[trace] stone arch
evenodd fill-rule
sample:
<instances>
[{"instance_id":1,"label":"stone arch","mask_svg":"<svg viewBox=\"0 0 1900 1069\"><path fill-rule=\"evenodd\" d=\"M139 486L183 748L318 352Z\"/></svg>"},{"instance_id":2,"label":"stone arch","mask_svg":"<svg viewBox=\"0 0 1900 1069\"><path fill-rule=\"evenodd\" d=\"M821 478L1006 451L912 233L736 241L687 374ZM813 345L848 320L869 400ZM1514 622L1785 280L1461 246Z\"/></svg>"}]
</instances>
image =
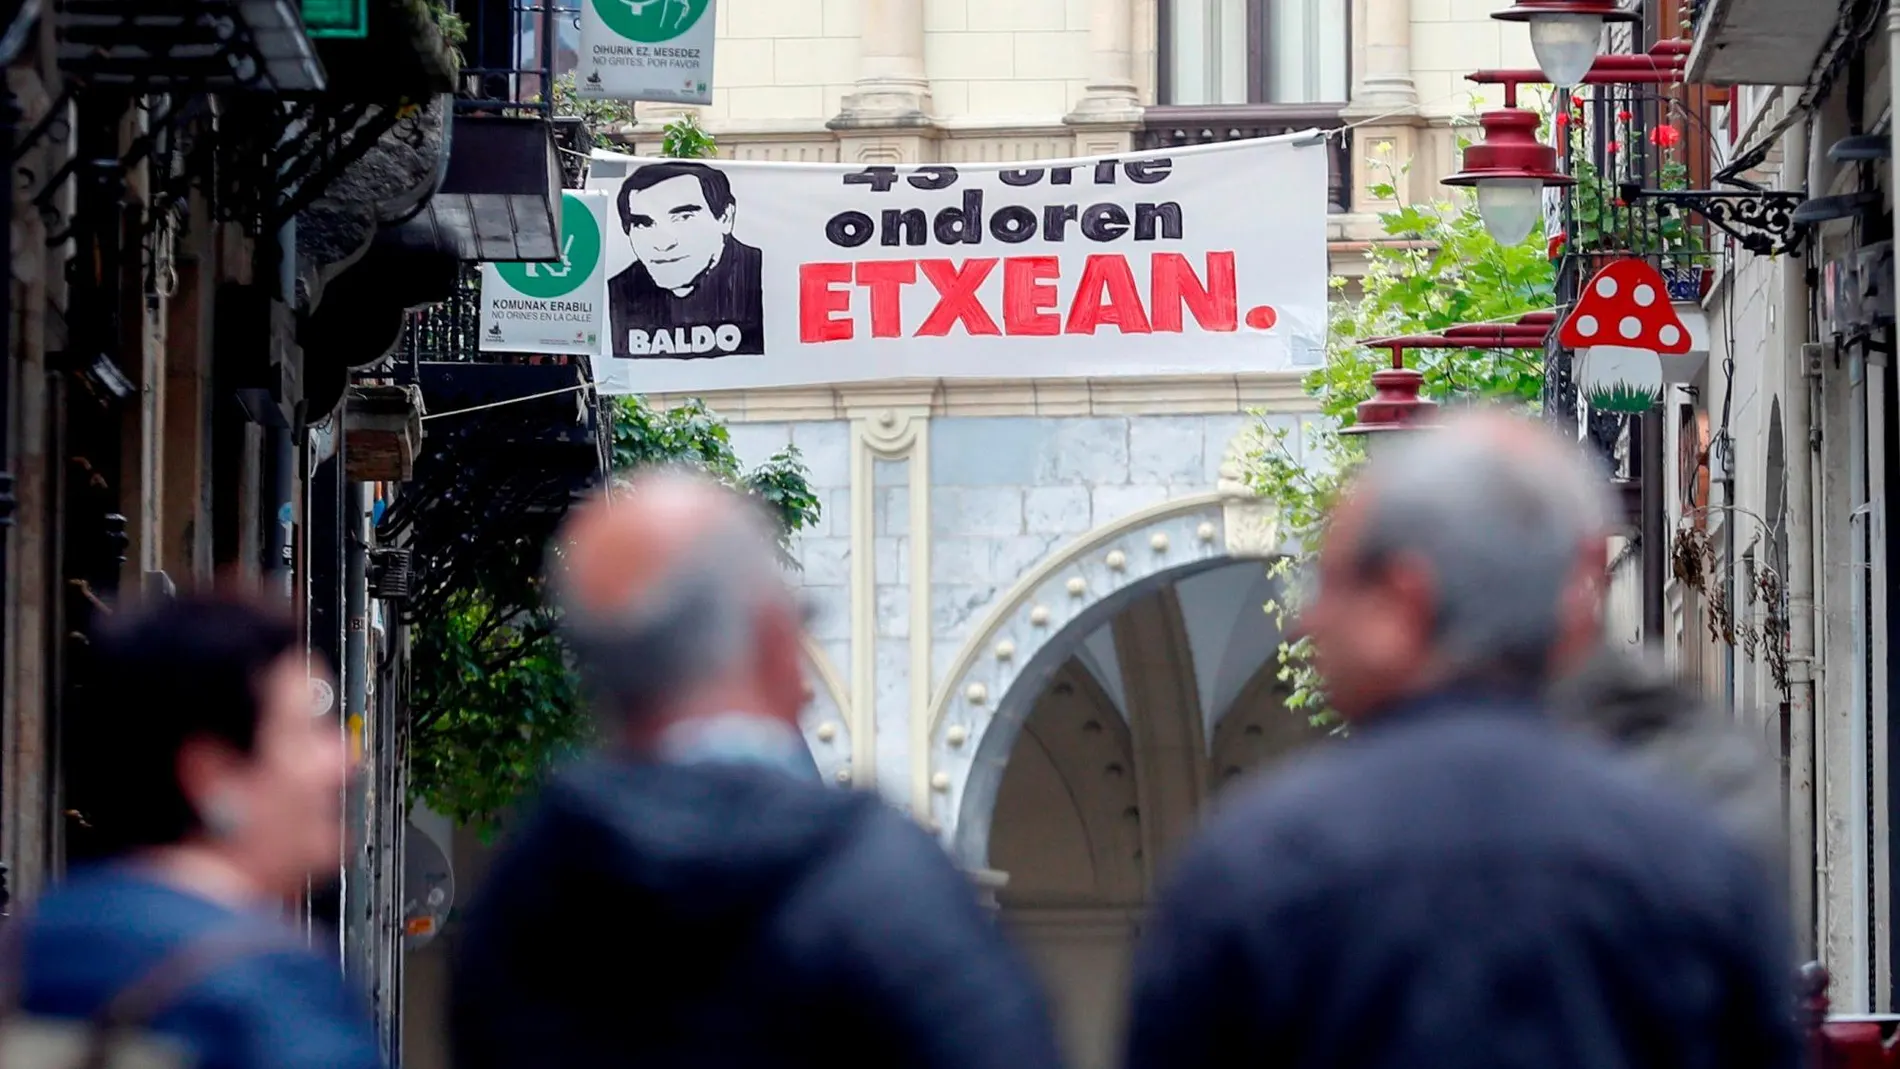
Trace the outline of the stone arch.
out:
<instances>
[{"instance_id":1,"label":"stone arch","mask_svg":"<svg viewBox=\"0 0 1900 1069\"><path fill-rule=\"evenodd\" d=\"M929 711L931 819L960 863L978 869L987 865L989 827L1005 763L1039 691L1087 633L1144 594L1185 576L1240 559L1270 557L1280 549L1271 508L1244 489L1232 460L1238 446L1231 446L1219 492L1175 500L1131 515L1083 535L1024 576L971 635L951 665Z\"/></svg>"},{"instance_id":2,"label":"stone arch","mask_svg":"<svg viewBox=\"0 0 1900 1069\"><path fill-rule=\"evenodd\" d=\"M799 725L813 760L814 774L827 783L848 785L852 779L852 734L847 702L843 697L844 691L836 671L825 651L807 635L802 643L813 678L811 682L812 696L800 714Z\"/></svg>"}]
</instances>

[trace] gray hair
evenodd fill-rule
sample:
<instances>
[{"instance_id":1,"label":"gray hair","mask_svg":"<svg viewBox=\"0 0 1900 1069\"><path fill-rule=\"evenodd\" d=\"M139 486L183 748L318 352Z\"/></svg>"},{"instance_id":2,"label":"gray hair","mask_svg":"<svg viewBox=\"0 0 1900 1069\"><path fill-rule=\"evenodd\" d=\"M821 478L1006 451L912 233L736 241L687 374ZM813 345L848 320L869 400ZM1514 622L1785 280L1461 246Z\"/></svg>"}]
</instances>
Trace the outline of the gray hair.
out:
<instances>
[{"instance_id":1,"label":"gray hair","mask_svg":"<svg viewBox=\"0 0 1900 1069\"><path fill-rule=\"evenodd\" d=\"M635 717L648 714L690 689L739 668L754 651L759 610L778 601L790 602L791 593L777 562L777 541L768 517L750 501L725 515L674 562L664 579L617 606L589 606L557 563L551 567L551 585L561 613L560 628L583 686L599 714Z\"/></svg>"},{"instance_id":2,"label":"gray hair","mask_svg":"<svg viewBox=\"0 0 1900 1069\"><path fill-rule=\"evenodd\" d=\"M1401 449L1375 458L1366 465L1361 485L1369 501L1357 568L1375 568L1400 553L1415 553L1430 562L1436 582L1435 651L1444 670L1455 680L1524 685L1541 683L1548 673L1550 656L1560 638L1562 601L1584 545L1609 533L1615 513L1605 470L1578 445L1549 434L1547 447L1510 451L1494 436L1468 432L1453 422L1440 431L1418 434Z\"/></svg>"}]
</instances>

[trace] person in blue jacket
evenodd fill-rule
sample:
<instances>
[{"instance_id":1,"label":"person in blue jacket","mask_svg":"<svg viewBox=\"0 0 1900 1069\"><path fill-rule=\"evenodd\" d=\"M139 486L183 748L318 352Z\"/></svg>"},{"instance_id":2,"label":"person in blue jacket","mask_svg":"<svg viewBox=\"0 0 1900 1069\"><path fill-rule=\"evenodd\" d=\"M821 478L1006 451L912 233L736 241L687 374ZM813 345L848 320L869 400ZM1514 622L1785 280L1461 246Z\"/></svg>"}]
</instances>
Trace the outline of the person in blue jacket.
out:
<instances>
[{"instance_id":1,"label":"person in blue jacket","mask_svg":"<svg viewBox=\"0 0 1900 1069\"><path fill-rule=\"evenodd\" d=\"M293 622L249 603L194 595L120 618L94 638L84 745L105 790L83 817L108 843L105 857L85 865L9 924L24 1012L38 1018L91 1018L116 998L162 974L175 974L174 989L153 1006L140 1031L181 1044L201 1069L372 1069L382 1062L367 1006L346 987L335 952L319 956L285 916L313 873L336 867L342 846L341 799L350 763L337 722L317 709L305 652ZM178 968L196 956L196 971Z\"/></svg>"},{"instance_id":2,"label":"person in blue jacket","mask_svg":"<svg viewBox=\"0 0 1900 1069\"><path fill-rule=\"evenodd\" d=\"M1460 417L1366 463L1332 517L1300 628L1313 644L1330 702L1352 726L1349 737L1232 799L1188 848L1143 933L1134 975L1127 1069L1203 1069L1260 1065L1302 1069L1797 1069L1805 1059L1794 1016L1792 928L1760 855L1723 823L1693 785L1672 782L1558 720L1543 693L1552 680L1600 645L1606 538L1613 514L1604 476L1584 463L1575 446L1525 421L1490 413Z\"/></svg>"},{"instance_id":3,"label":"person in blue jacket","mask_svg":"<svg viewBox=\"0 0 1900 1069\"><path fill-rule=\"evenodd\" d=\"M639 477L624 498L583 508L562 536L554 582L571 651L601 721L602 753L558 777L503 850L455 937L450 1026L457 1069L569 1066L597 1069L903 1066L913 1069L1050 1069L1059 1062L1054 1032L1037 982L979 903L977 890L929 833L870 793L822 784L796 723L805 697L799 613L777 562L775 530L750 504L717 486L674 474Z\"/></svg>"}]
</instances>

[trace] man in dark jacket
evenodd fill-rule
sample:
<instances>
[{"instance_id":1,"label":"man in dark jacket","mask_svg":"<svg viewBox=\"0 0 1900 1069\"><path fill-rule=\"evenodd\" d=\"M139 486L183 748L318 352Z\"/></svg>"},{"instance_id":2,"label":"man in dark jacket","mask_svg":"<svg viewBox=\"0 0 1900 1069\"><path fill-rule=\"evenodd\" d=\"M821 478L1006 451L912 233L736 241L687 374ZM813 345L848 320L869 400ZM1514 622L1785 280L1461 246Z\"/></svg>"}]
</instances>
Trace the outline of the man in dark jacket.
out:
<instances>
[{"instance_id":1,"label":"man in dark jacket","mask_svg":"<svg viewBox=\"0 0 1900 1069\"><path fill-rule=\"evenodd\" d=\"M797 611L777 567L770 525L735 494L680 475L638 480L626 498L585 509L569 527L557 580L571 646L611 744L598 759L561 777L497 863L458 940L450 1015L455 1061L463 1069L899 1065L943 1069L1040 1069L1057 1064L1052 1028L1033 980L978 902L976 889L926 832L870 795L830 789L817 782L795 722L805 697Z\"/></svg>"},{"instance_id":2,"label":"man in dark jacket","mask_svg":"<svg viewBox=\"0 0 1900 1069\"><path fill-rule=\"evenodd\" d=\"M1785 922L1759 865L1701 806L1552 720L1537 698L1554 667L1594 645L1607 508L1602 485L1569 445L1504 415L1472 415L1372 461L1335 514L1303 627L1314 641L1334 705L1353 722L1352 736L1240 797L1202 831L1157 909L1136 959L1130 1069L1271 1065L1301 1069L1633 1069L1793 1069L1799 1062Z\"/></svg>"},{"instance_id":3,"label":"man in dark jacket","mask_svg":"<svg viewBox=\"0 0 1900 1069\"><path fill-rule=\"evenodd\" d=\"M1562 675L1547 697L1558 720L1602 739L1657 776L1693 790L1709 802L1718 818L1759 856L1775 879L1783 878L1790 868L1785 818L1786 794L1778 765L1758 739L1745 732L1734 718L1700 697L1662 665L1634 651L1604 646L1579 667Z\"/></svg>"}]
</instances>

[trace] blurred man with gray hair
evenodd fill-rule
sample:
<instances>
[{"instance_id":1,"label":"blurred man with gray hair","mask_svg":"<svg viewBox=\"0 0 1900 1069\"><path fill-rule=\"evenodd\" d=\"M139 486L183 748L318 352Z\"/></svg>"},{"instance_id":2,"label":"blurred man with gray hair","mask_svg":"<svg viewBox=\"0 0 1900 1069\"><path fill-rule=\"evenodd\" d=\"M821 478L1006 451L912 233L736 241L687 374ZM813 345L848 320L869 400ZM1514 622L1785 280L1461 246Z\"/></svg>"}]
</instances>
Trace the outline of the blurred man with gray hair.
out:
<instances>
[{"instance_id":1,"label":"blurred man with gray hair","mask_svg":"<svg viewBox=\"0 0 1900 1069\"><path fill-rule=\"evenodd\" d=\"M978 902L976 889L925 831L871 795L823 786L796 722L806 699L799 609L776 561L776 527L754 503L712 482L677 472L637 477L624 495L583 507L564 530L552 578L574 664L599 716L603 753L559 777L493 868L458 941L450 1009L455 1061L463 1069L776 1066L901 1065L940 1069L1043 1069L1057 1063L1052 1027L1034 981Z\"/></svg>"},{"instance_id":2,"label":"blurred man with gray hair","mask_svg":"<svg viewBox=\"0 0 1900 1069\"><path fill-rule=\"evenodd\" d=\"M1162 899L1137 955L1129 1069L1179 1069L1270 1064L1291 1069L1788 1067L1799 1064L1786 923L1759 863L1697 802L1554 721L1539 698L1552 679L1598 648L1606 534L1613 514L1604 476L1544 427L1499 412L1466 413L1366 465L1334 512L1301 628L1311 637L1333 706L1352 723L1351 736L1240 796L1205 828Z\"/></svg>"}]
</instances>

